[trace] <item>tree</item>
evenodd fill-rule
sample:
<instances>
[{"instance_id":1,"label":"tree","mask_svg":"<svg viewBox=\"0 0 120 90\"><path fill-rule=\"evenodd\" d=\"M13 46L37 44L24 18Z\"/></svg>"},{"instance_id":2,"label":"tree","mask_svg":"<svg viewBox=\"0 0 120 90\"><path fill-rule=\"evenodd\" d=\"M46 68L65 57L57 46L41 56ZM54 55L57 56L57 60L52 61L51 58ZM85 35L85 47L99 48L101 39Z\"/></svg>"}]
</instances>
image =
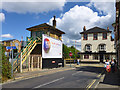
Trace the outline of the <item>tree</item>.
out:
<instances>
[{"instance_id":1,"label":"tree","mask_svg":"<svg viewBox=\"0 0 120 90\"><path fill-rule=\"evenodd\" d=\"M64 57L65 59L70 58L69 54L70 50L72 53L72 57L70 57L76 59L77 58L81 58L79 57L81 56L76 53L81 52L74 47L75 46L67 47L68 46L63 44L63 49Z\"/></svg>"},{"instance_id":2,"label":"tree","mask_svg":"<svg viewBox=\"0 0 120 90\"><path fill-rule=\"evenodd\" d=\"M0 68L2 68L2 76L1 74L2 78L2 81L6 81L6 80L11 78L11 65L8 58L5 56L5 52L4 48L0 43Z\"/></svg>"}]
</instances>

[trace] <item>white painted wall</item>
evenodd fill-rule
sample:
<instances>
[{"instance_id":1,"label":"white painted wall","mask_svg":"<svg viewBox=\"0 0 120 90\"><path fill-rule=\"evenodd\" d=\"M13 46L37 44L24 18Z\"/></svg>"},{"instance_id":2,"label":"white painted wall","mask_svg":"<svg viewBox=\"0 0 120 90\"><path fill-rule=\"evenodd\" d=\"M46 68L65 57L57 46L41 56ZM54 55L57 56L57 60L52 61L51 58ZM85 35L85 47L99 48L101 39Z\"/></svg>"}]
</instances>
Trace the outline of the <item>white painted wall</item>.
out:
<instances>
[{"instance_id":1,"label":"white painted wall","mask_svg":"<svg viewBox=\"0 0 120 90\"><path fill-rule=\"evenodd\" d=\"M114 41L111 41L111 33L107 33L107 39L103 40L102 37L103 39L102 33L98 33L98 40L93 40L93 34L88 34L88 40L83 40L83 34L81 34L81 52L85 52L85 45L87 44L91 44L92 46L92 50L91 48L92 52L97 52L100 50L98 48L99 44L106 44L106 53L109 52L115 52L114 45Z\"/></svg>"}]
</instances>

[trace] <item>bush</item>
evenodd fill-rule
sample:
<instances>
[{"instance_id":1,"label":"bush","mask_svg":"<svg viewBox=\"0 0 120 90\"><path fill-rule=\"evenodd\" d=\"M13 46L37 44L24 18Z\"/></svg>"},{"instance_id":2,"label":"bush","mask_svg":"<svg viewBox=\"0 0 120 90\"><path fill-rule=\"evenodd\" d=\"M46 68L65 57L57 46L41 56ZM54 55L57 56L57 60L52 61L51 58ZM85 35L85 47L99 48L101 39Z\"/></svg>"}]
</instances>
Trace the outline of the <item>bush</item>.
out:
<instances>
[{"instance_id":1,"label":"bush","mask_svg":"<svg viewBox=\"0 0 120 90\"><path fill-rule=\"evenodd\" d=\"M0 46L0 60L1 58L0 63L0 68L2 68L2 76L1 74L2 78L2 82L7 80L11 78L11 63L9 61L9 57L8 59L5 55L5 51L3 46L1 44ZM1 64L2 64L2 65L1 66Z\"/></svg>"}]
</instances>

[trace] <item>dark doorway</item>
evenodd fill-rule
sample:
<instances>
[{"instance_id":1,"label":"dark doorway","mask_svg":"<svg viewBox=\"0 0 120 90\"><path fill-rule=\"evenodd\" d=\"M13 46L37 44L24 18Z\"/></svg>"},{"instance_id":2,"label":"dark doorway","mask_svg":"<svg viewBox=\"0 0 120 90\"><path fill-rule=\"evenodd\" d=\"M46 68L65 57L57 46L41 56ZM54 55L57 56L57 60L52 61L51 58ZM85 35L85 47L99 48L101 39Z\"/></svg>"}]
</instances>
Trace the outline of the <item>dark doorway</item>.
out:
<instances>
[{"instance_id":1,"label":"dark doorway","mask_svg":"<svg viewBox=\"0 0 120 90\"><path fill-rule=\"evenodd\" d=\"M100 54L100 62L103 62L103 54Z\"/></svg>"}]
</instances>

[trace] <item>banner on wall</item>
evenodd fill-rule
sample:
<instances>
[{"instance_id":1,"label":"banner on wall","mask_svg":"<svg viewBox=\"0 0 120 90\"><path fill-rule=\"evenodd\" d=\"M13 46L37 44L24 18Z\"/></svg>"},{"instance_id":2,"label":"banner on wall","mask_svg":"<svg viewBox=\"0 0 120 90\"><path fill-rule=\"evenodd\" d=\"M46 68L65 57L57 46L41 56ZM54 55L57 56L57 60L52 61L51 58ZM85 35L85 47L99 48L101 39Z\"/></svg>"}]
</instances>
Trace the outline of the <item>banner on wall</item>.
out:
<instances>
[{"instance_id":1,"label":"banner on wall","mask_svg":"<svg viewBox=\"0 0 120 90\"><path fill-rule=\"evenodd\" d=\"M62 41L55 39L44 34L42 36L42 57L45 58L62 58Z\"/></svg>"}]
</instances>

